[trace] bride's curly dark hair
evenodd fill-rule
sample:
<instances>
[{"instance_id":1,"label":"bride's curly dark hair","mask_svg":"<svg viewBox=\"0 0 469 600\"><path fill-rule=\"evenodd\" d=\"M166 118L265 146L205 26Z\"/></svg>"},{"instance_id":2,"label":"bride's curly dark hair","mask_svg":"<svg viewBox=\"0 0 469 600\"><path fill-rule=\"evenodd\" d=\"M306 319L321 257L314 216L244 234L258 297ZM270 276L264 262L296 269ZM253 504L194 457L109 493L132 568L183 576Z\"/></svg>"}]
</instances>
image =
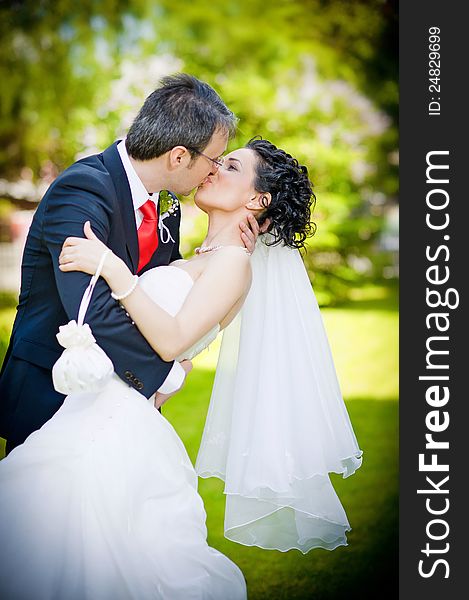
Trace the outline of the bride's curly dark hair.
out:
<instances>
[{"instance_id":1,"label":"bride's curly dark hair","mask_svg":"<svg viewBox=\"0 0 469 600\"><path fill-rule=\"evenodd\" d=\"M274 240L267 245L273 245L281 243L294 248L304 248L306 238L316 233L316 224L311 221L311 214L316 202L316 198L312 190L312 184L308 177L307 167L299 164L297 160L283 150L257 135L249 141L245 147L254 151L257 155L254 186L258 192L269 192L272 198L270 204L265 204L266 210L257 218L260 226L269 218L271 222L268 231L274 236Z\"/></svg>"}]
</instances>

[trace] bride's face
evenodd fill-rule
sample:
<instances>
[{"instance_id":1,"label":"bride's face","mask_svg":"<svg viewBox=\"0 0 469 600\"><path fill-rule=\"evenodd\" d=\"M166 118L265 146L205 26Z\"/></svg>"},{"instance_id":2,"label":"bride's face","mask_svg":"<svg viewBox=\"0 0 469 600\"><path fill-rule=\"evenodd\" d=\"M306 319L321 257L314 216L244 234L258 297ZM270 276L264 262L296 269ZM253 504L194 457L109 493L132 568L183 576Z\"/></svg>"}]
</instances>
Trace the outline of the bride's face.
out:
<instances>
[{"instance_id":1,"label":"bride's face","mask_svg":"<svg viewBox=\"0 0 469 600\"><path fill-rule=\"evenodd\" d=\"M234 212L239 211L259 195L253 187L255 175L256 155L254 151L246 148L241 148L231 152L224 157L224 163L217 172L206 177L199 186L194 198L196 205L206 212L216 209L228 212Z\"/></svg>"}]
</instances>

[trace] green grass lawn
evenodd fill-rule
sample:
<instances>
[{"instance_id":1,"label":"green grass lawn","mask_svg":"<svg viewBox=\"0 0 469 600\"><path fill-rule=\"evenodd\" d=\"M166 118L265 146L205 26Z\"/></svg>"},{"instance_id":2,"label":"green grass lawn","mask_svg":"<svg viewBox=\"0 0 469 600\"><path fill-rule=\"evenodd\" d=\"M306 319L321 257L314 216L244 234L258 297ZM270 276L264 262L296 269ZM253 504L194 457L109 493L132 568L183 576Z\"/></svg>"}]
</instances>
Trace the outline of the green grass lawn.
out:
<instances>
[{"instance_id":1,"label":"green grass lawn","mask_svg":"<svg viewBox=\"0 0 469 600\"><path fill-rule=\"evenodd\" d=\"M398 477L398 363L397 346L398 318L396 292L377 288L373 294L346 307L322 310L343 392L359 443L364 452L363 467L347 480L333 474L332 481L347 513L352 529L348 536L349 545L330 552L319 548L304 556L296 550L283 553L246 547L230 542L223 537L224 499L222 482L216 479L200 480L199 489L205 503L210 544L226 554L240 566L246 576L250 599L295 600L303 599L330 600L358 598L371 599L398 596L392 592L397 584ZM182 392L164 407L163 414L175 427L185 444L191 458L195 461L208 405L218 345L214 345L195 360L195 367ZM14 312L9 309L0 312L0 330L9 330Z\"/></svg>"}]
</instances>

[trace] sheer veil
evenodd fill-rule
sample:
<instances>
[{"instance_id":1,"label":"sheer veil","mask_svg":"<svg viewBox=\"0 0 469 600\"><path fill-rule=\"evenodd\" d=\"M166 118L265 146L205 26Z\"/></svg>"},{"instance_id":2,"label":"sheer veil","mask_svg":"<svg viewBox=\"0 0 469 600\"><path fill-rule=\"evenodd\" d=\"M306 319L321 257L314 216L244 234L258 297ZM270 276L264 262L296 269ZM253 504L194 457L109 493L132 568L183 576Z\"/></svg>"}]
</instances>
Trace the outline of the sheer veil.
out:
<instances>
[{"instance_id":1,"label":"sheer veil","mask_svg":"<svg viewBox=\"0 0 469 600\"><path fill-rule=\"evenodd\" d=\"M225 481L226 506L225 515L225 537L238 543L285 551L295 547L305 553L316 547L331 549L347 544L346 533L350 528L345 512L329 479L331 471L349 477L361 466L362 456L342 397L321 315L299 251L282 245L267 246L260 235L252 258L253 282L242 311L224 332L208 414L196 463L196 470L200 477L218 477Z\"/></svg>"}]
</instances>

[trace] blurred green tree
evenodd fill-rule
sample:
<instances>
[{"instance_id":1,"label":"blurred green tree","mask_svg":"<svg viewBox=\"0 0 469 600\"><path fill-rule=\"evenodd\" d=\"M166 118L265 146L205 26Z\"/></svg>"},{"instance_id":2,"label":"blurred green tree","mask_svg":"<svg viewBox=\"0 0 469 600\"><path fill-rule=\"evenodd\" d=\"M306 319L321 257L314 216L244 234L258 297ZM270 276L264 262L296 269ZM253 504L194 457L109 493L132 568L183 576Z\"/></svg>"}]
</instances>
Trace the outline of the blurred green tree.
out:
<instances>
[{"instance_id":1,"label":"blurred green tree","mask_svg":"<svg viewBox=\"0 0 469 600\"><path fill-rule=\"evenodd\" d=\"M350 287L380 275L386 259L377 247L387 204L397 196L397 4L395 0L279 0L271 4L261 0L228 0L219 4L198 0L176 4L170 0L86 0L77 4L68 0L13 1L0 9L0 75L8 84L0 99L0 176L14 178L26 164L37 177L49 159L61 170L79 155L104 147L124 132L146 94L155 86L159 77L170 71L185 70L212 84L240 119L239 135L232 148L259 133L290 152L308 166L318 199L315 219L319 226L305 261L325 304L346 296ZM203 234L203 220L198 220L190 246Z\"/></svg>"}]
</instances>

